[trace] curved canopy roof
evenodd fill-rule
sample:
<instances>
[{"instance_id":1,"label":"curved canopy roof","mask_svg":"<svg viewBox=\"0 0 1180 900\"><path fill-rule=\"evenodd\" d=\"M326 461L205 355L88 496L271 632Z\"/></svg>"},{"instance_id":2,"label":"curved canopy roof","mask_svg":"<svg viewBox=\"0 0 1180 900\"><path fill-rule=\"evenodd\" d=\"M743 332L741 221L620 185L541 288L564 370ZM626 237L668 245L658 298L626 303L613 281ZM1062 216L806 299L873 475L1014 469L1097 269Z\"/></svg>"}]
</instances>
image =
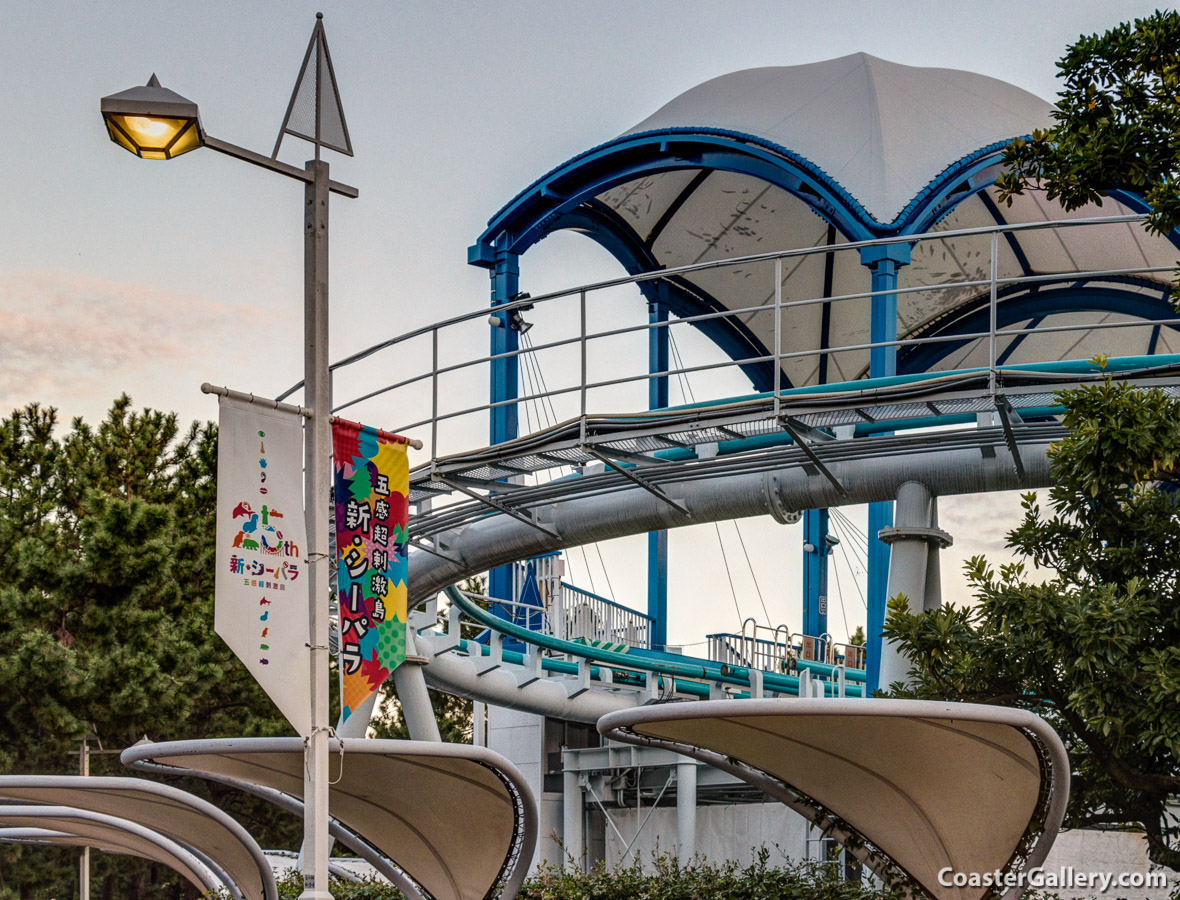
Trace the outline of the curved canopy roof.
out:
<instances>
[{"instance_id":1,"label":"curved canopy roof","mask_svg":"<svg viewBox=\"0 0 1180 900\"><path fill-rule=\"evenodd\" d=\"M536 815L532 795L519 772L504 757L480 747L422 742L369 739L332 743L331 815L394 861L438 900L481 900L504 883L504 898L511 900L523 880L536 838ZM304 747L298 737L140 743L122 753L124 764L161 766L238 785L247 791L255 784L301 798L304 784Z\"/></svg>"},{"instance_id":2,"label":"curved canopy roof","mask_svg":"<svg viewBox=\"0 0 1180 900\"><path fill-rule=\"evenodd\" d=\"M975 900L992 895L987 888L943 886L937 874L946 867L961 873L1005 872L1042 864L1062 822L1069 790L1069 761L1058 736L1045 722L1027 711L980 705L894 700L784 699L777 700L713 701L631 709L605 715L597 727L606 737L631 743L656 743L746 775L733 761L770 776L834 816L885 855L929 895L940 900Z\"/></svg>"},{"instance_id":3,"label":"curved canopy roof","mask_svg":"<svg viewBox=\"0 0 1180 900\"><path fill-rule=\"evenodd\" d=\"M965 71L906 66L861 54L805 65L744 70L713 79L685 92L623 134L552 169L496 214L468 256L472 264L492 266L498 253L522 253L550 232L576 230L605 246L631 274L781 250L833 247L833 251L784 260L784 302L849 295L869 290L869 276L856 251L837 252L840 245L885 236L1143 212L1138 198L1120 194L1069 215L1036 191L1002 206L993 188L1005 144L1049 123L1050 104L1009 83ZM1047 276L1043 282L1004 286L999 299L1001 328L1038 328L1038 335L1002 338L997 353L1014 364L1180 350L1173 324L1158 328L1152 323L1175 317L1167 301L1169 274L1082 276L1077 273L1175 265L1176 247L1165 237L1148 235L1139 224L1006 234L1000 241L997 275L1002 278ZM945 343L898 353L899 373L979 365L979 340L952 338L980 331L976 314L989 289L976 283L990 273L990 236L951 236L919 243L899 276L900 286L948 285L937 290L898 296L898 338L944 337ZM763 356L773 349L773 263L689 272L642 285L648 300L666 302L676 316L742 309L737 317L698 324L734 360ZM870 300L862 298L789 309L781 324L783 352L816 351L868 343ZM850 350L794 357L782 366L787 386L863 378L869 351ZM1149 324L1104 332L1047 330L1104 321L1145 322ZM772 370L765 364L745 367L758 389L769 389Z\"/></svg>"},{"instance_id":4,"label":"curved canopy roof","mask_svg":"<svg viewBox=\"0 0 1180 900\"><path fill-rule=\"evenodd\" d=\"M256 842L238 822L207 801L171 786L129 777L50 775L0 775L0 799L67 806L132 821L179 842L218 863L241 888L246 900L277 900L278 895L272 872Z\"/></svg>"},{"instance_id":5,"label":"curved canopy roof","mask_svg":"<svg viewBox=\"0 0 1180 900\"><path fill-rule=\"evenodd\" d=\"M682 93L624 134L695 127L753 136L807 161L838 184L876 223L890 223L943 169L960 160L1050 124L1050 103L1007 82L965 71L902 65L859 52L848 56L805 65L753 68L719 76Z\"/></svg>"},{"instance_id":6,"label":"curved canopy roof","mask_svg":"<svg viewBox=\"0 0 1180 900\"><path fill-rule=\"evenodd\" d=\"M176 871L203 893L219 891L223 886L198 856L182 844L130 820L66 806L29 805L0 805L0 830L11 828L35 829L71 835L73 839L70 843L81 843L101 849L109 848L155 861ZM232 890L235 886L232 882L224 886Z\"/></svg>"}]
</instances>

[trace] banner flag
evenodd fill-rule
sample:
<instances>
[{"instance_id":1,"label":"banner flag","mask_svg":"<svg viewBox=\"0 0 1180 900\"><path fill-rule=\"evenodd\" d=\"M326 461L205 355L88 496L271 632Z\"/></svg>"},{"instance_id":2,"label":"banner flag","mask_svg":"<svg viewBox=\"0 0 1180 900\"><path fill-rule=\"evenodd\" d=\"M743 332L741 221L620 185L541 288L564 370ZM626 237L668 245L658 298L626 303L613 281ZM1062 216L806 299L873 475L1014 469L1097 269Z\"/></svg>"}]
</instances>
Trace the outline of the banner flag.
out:
<instances>
[{"instance_id":1,"label":"banner flag","mask_svg":"<svg viewBox=\"0 0 1180 900\"><path fill-rule=\"evenodd\" d=\"M407 585L408 465L406 439L338 418L333 422L336 534L340 620L340 668L342 679L342 720L346 720L406 658Z\"/></svg>"},{"instance_id":2,"label":"banner flag","mask_svg":"<svg viewBox=\"0 0 1180 900\"><path fill-rule=\"evenodd\" d=\"M310 674L308 651L310 639L306 557L306 530L303 505L303 419L296 414L223 396L220 400L216 530L215 630L244 664L300 735L310 734Z\"/></svg>"}]
</instances>

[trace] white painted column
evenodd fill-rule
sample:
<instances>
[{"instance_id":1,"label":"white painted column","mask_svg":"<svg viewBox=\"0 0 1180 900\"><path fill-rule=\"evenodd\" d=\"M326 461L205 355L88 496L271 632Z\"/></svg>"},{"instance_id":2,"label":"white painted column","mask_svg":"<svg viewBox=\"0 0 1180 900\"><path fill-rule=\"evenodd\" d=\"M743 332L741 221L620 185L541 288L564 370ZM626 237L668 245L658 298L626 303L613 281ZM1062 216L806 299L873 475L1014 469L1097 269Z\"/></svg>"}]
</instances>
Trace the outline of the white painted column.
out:
<instances>
[{"instance_id":1,"label":"white painted column","mask_svg":"<svg viewBox=\"0 0 1180 900\"><path fill-rule=\"evenodd\" d=\"M935 500L927 487L919 482L906 482L899 487L895 508L895 523L893 527L881 529L878 535L881 541L891 546L887 594L889 600L904 594L911 612L919 612L940 605L939 568L937 558L938 550L952 544L950 536L938 528ZM879 685L883 690L895 682L905 682L908 678L910 665L893 642L882 641Z\"/></svg>"},{"instance_id":2,"label":"white painted column","mask_svg":"<svg viewBox=\"0 0 1180 900\"><path fill-rule=\"evenodd\" d=\"M677 764L677 785L676 808L678 859L682 866L689 864L695 855L695 843L697 800L697 767L694 761L684 761Z\"/></svg>"},{"instance_id":3,"label":"white painted column","mask_svg":"<svg viewBox=\"0 0 1180 900\"><path fill-rule=\"evenodd\" d=\"M563 775L563 832L562 837L564 861L563 867L568 871L577 873L583 871L585 856L583 794L577 771L565 771Z\"/></svg>"}]
</instances>

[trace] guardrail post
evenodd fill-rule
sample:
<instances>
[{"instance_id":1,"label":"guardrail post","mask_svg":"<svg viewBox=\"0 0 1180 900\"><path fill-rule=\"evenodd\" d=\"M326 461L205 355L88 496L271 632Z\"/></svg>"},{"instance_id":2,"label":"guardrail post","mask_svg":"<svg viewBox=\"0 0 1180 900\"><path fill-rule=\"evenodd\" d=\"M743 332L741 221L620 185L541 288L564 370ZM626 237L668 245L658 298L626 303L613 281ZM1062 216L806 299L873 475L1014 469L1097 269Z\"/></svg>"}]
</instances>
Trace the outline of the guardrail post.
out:
<instances>
[{"instance_id":1,"label":"guardrail post","mask_svg":"<svg viewBox=\"0 0 1180 900\"><path fill-rule=\"evenodd\" d=\"M439 365L438 328L434 327L432 331L432 403L431 426L431 459L439 459L437 438L438 430L438 373Z\"/></svg>"},{"instance_id":2,"label":"guardrail post","mask_svg":"<svg viewBox=\"0 0 1180 900\"><path fill-rule=\"evenodd\" d=\"M774 393L773 406L776 421L780 411L780 406L782 350L781 346L782 290L782 257L775 259L774 312L774 354L773 389Z\"/></svg>"},{"instance_id":3,"label":"guardrail post","mask_svg":"<svg viewBox=\"0 0 1180 900\"><path fill-rule=\"evenodd\" d=\"M989 391L994 395L996 387L997 335L997 281L998 259L998 232L994 231L991 236L990 257L989 314Z\"/></svg>"}]
</instances>

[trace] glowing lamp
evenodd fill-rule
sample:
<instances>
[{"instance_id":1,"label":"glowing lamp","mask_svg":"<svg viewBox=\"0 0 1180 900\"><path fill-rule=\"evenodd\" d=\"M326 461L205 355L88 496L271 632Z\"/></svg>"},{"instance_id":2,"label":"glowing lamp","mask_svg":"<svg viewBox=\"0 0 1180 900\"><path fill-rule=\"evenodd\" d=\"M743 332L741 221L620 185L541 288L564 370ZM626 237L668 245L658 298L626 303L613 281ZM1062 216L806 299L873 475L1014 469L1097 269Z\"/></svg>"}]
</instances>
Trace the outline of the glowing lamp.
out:
<instances>
[{"instance_id":1,"label":"glowing lamp","mask_svg":"<svg viewBox=\"0 0 1180 900\"><path fill-rule=\"evenodd\" d=\"M147 85L139 86L102 98L101 112L111 140L143 159L169 159L199 147L204 143L204 135L200 123L197 104L162 86L153 73Z\"/></svg>"}]
</instances>

